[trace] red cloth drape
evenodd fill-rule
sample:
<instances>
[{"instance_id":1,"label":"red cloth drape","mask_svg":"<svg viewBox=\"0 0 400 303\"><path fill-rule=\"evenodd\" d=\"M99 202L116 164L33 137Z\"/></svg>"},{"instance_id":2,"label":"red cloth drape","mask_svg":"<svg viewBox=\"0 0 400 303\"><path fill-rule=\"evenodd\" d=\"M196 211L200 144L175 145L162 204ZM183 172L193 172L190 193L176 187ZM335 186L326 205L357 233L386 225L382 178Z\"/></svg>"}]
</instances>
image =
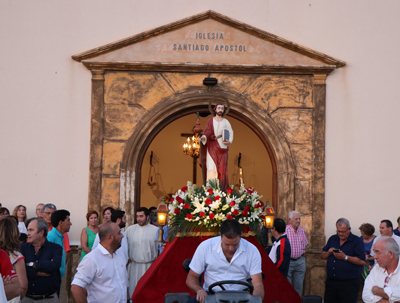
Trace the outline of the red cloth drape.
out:
<instances>
[{"instance_id":1,"label":"red cloth drape","mask_svg":"<svg viewBox=\"0 0 400 303\"><path fill-rule=\"evenodd\" d=\"M188 258L192 258L197 247L200 243L211 237L184 237L182 238L176 238L170 243L168 243L166 248L154 262L144 275L139 281L135 290L132 296L132 302L137 303L152 302L163 303L165 294L169 292L189 292L193 297L194 295L186 285L186 278L187 274L182 267L183 261ZM244 238L252 243L259 249L262 259L262 271L265 275L265 279L263 280L265 293L264 303L271 303L275 302L286 303L300 303L301 298L287 280L276 267L269 258L263 247L259 244L255 237Z\"/></svg>"},{"instance_id":2,"label":"red cloth drape","mask_svg":"<svg viewBox=\"0 0 400 303\"><path fill-rule=\"evenodd\" d=\"M207 175L206 156L208 151L216 166L218 175L218 178L220 182L220 187L224 192L229 185L228 176L228 155L229 147L225 149L219 146L218 140L214 140L211 138L215 138L213 122L214 118L210 118L206 124L206 128L203 135L207 137L207 142L203 149L202 148L203 153L200 159L200 166L205 165L205 172Z\"/></svg>"}]
</instances>

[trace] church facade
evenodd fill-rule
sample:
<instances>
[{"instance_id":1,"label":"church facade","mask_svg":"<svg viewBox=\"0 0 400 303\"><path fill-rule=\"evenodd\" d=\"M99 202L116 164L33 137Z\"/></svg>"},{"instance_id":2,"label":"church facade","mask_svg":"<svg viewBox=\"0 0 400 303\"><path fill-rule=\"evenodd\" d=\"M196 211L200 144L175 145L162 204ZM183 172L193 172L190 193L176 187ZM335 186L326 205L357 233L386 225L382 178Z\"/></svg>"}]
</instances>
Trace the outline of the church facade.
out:
<instances>
[{"instance_id":1,"label":"church facade","mask_svg":"<svg viewBox=\"0 0 400 303\"><path fill-rule=\"evenodd\" d=\"M134 221L135 208L153 198L152 205L165 193L173 192L185 184L181 180L178 186L169 182L183 175L182 180L191 180L191 164L179 166L179 159L174 170L161 168L157 171L163 178L156 190L147 186L148 156L161 132L177 120L199 112L207 114L210 101L229 100L230 111L227 117L246 127L245 135L253 135L269 166L264 175L254 170L258 163L249 150L243 166L249 177L247 185L258 184L275 209L278 217L286 219L288 212L294 209L299 211L310 242L305 293L320 294L324 275L324 263L319 260L319 253L327 238L335 232L334 222L340 217L347 217L352 224L352 232L359 235L358 226L366 221L378 228L380 219L396 220L400 213L393 213L398 197L399 144L394 139L398 131L399 94L396 83L400 62L396 55L400 47L400 39L383 39L386 33L400 24L394 13L400 6L393 0L384 10L371 1L363 2L361 10L345 2L332 4L299 1L294 4L256 2L251 5L239 4L234 9L228 1L192 5L170 1L155 9L149 4L139 7L137 2L93 7L84 3L80 8L43 1L42 5L19 7L15 4L0 12L4 25L0 30L4 43L0 54L3 68L1 97L3 110L1 160L1 203L10 209L19 204L25 204L31 217L36 204L51 202L72 212L71 242L78 245L80 229L85 225L84 213L89 209L101 210L104 206L119 207L127 212L130 224ZM169 137L154 159L166 163L175 154ZM217 78L218 84L212 88L202 84L206 77ZM230 153L232 169L235 156ZM36 12L37 19L28 12Z\"/></svg>"}]
</instances>

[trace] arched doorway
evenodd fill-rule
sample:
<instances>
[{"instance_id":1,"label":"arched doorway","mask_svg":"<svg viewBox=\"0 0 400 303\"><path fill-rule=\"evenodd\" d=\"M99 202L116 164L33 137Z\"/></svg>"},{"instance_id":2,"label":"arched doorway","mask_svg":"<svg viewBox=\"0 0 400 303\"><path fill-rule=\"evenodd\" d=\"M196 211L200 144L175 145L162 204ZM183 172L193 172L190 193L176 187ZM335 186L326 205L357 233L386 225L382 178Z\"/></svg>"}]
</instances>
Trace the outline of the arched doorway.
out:
<instances>
[{"instance_id":1,"label":"arched doorway","mask_svg":"<svg viewBox=\"0 0 400 303\"><path fill-rule=\"evenodd\" d=\"M164 127L150 143L141 165L141 177L140 198L135 207L142 206L149 207L158 205L164 195L174 193L189 181L199 186L203 184L201 168L198 159L183 154L183 144L187 142L185 136L193 135L193 128L197 119L197 114L189 114L174 121ZM229 149L228 166L229 183L236 186L239 182L238 177L239 173L238 162L240 152L240 164L243 169L245 187L254 187L264 202L268 199L272 202L273 189L273 170L269 154L264 144L253 130L244 123L229 115L227 118L230 122L234 131L234 140ZM200 117L201 124L204 128L207 121L213 116L205 111ZM153 183L148 183L150 175ZM149 166L151 158L153 166Z\"/></svg>"},{"instance_id":2,"label":"arched doorway","mask_svg":"<svg viewBox=\"0 0 400 303\"><path fill-rule=\"evenodd\" d=\"M120 186L120 206L126 210L130 221L134 219L134 210L140 205L140 190L142 179L142 165L147 149L159 132L169 124L179 118L198 112L207 113L209 100L215 98L222 97L230 100L231 106L230 116L248 126L262 142L271 160L272 174L272 203L279 216L285 217L289 209L293 209L293 194L291 194L294 182L294 169L289 148L274 122L266 115L260 115L261 111L256 104L249 103L239 95L230 92L214 91L205 91L201 92L195 92L183 93L161 103L141 121L129 140L121 163Z\"/></svg>"}]
</instances>

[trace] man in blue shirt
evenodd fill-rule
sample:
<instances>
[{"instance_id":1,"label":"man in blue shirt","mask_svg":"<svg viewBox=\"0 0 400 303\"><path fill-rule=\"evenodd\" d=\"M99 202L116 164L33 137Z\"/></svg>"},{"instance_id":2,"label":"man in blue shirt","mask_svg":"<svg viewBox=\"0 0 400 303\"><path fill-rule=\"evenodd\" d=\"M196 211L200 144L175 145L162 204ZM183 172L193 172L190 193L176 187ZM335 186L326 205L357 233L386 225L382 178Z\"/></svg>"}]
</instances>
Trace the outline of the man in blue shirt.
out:
<instances>
[{"instance_id":1,"label":"man in blue shirt","mask_svg":"<svg viewBox=\"0 0 400 303\"><path fill-rule=\"evenodd\" d=\"M336 223L337 234L330 237L321 254L321 259L327 260L327 276L324 300L325 303L357 303L357 299L360 286L360 278L362 266L365 264L365 251L363 241L358 237L352 234L350 224L348 220L344 218L339 218Z\"/></svg>"},{"instance_id":2,"label":"man in blue shirt","mask_svg":"<svg viewBox=\"0 0 400 303\"><path fill-rule=\"evenodd\" d=\"M51 222L54 228L48 233L47 238L48 241L57 244L61 246L63 251L62 257L62 261L60 269L61 277L63 277L65 273L66 262L65 259L65 251L63 243L64 238L63 234L69 231L72 224L70 220L70 215L69 211L65 210L56 210L51 216Z\"/></svg>"},{"instance_id":3,"label":"man in blue shirt","mask_svg":"<svg viewBox=\"0 0 400 303\"><path fill-rule=\"evenodd\" d=\"M25 298L23 298L22 302L27 303L36 302L44 300L47 302L59 302L57 292L60 288L61 284L61 278L59 269L61 265L63 251L61 246L50 242L46 239L47 233L47 224L45 220L36 218L29 223L27 230L27 235L28 243L21 244L20 251L25 258L26 270L28 281L28 289Z\"/></svg>"}]
</instances>

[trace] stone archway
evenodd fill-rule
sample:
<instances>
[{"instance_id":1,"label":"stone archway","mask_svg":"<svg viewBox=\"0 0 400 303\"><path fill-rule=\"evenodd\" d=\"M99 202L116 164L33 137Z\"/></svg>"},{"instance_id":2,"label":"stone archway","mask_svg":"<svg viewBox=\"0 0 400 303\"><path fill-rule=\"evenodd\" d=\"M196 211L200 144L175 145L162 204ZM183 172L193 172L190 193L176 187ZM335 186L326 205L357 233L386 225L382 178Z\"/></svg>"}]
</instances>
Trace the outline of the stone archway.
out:
<instances>
[{"instance_id":1,"label":"stone archway","mask_svg":"<svg viewBox=\"0 0 400 303\"><path fill-rule=\"evenodd\" d=\"M179 94L161 103L151 112L146 115L138 125L128 141L121 164L120 183L120 206L126 210L129 216L133 221L134 208L138 206L140 197L141 169L143 158L148 146L161 129L174 120L191 113L208 111L207 106L210 99L221 97L229 99L231 104L231 115L249 126L257 135L263 143L271 159L273 171L273 199L272 203L276 210L278 215L285 218L288 212L294 208L294 183L295 169L290 149L283 135L273 120L266 115L262 115L262 109L254 103L246 100L238 94L220 91L203 91Z\"/></svg>"}]
</instances>

